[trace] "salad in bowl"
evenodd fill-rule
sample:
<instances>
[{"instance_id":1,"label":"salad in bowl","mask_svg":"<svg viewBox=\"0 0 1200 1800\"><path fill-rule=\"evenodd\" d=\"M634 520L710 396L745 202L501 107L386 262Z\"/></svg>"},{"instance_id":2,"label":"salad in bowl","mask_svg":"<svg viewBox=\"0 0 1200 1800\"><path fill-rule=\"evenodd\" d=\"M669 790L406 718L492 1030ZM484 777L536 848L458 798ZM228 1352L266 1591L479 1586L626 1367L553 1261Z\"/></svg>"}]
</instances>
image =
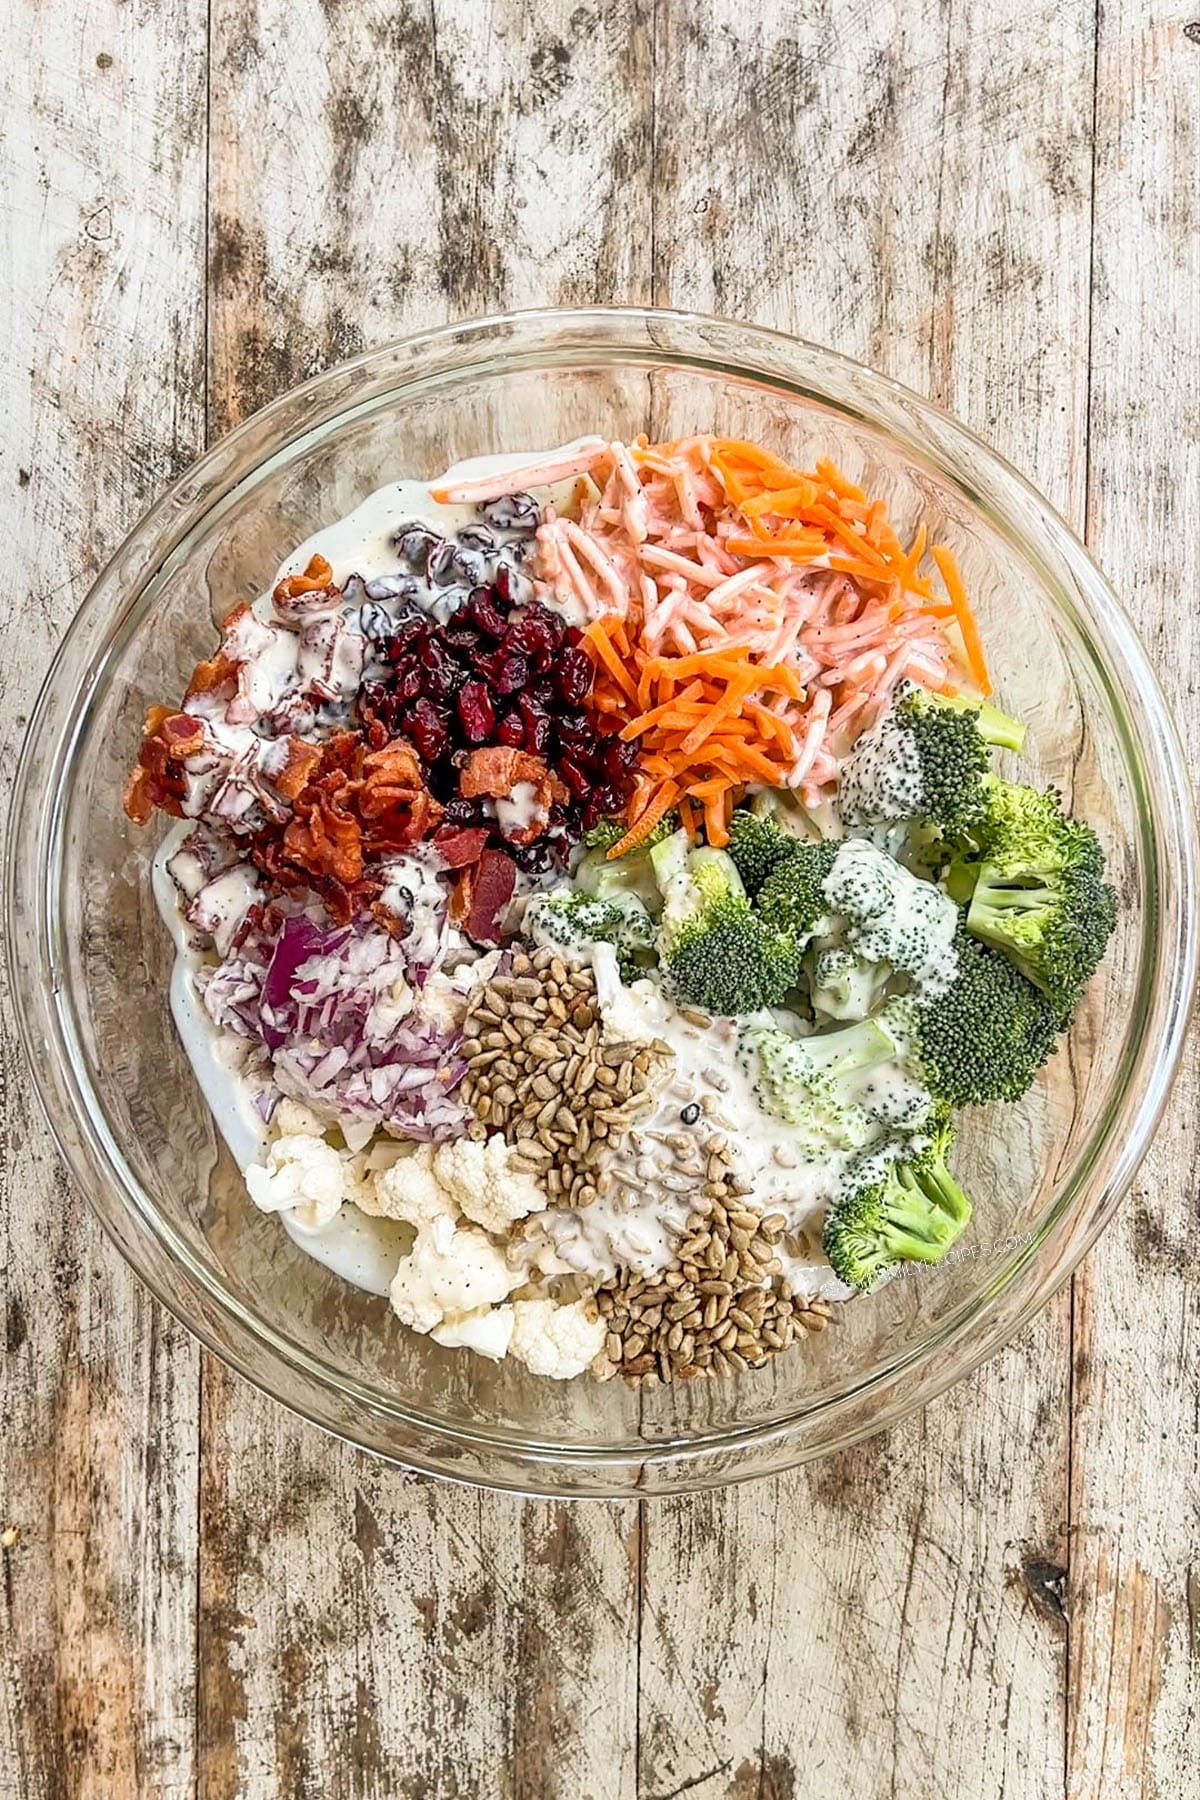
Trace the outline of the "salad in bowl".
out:
<instances>
[{"instance_id":1,"label":"salad in bowl","mask_svg":"<svg viewBox=\"0 0 1200 1800\"><path fill-rule=\"evenodd\" d=\"M170 998L176 1027L253 1202L344 1279L388 1298L403 1328L546 1377L665 1383L743 1373L791 1350L908 1264L944 1260L968 1233L973 1203L952 1172L960 1110L1022 1097L1068 1027L1117 921L1098 835L1051 790L1021 779L1024 727L992 692L985 649L951 551L896 532L885 507L826 461L798 469L759 443L699 434L663 443L585 438L541 456L479 458L430 483L397 480L296 549L267 593L238 601L179 702L152 706L124 797L132 821L173 820L153 867L155 898L178 949Z\"/></svg>"}]
</instances>

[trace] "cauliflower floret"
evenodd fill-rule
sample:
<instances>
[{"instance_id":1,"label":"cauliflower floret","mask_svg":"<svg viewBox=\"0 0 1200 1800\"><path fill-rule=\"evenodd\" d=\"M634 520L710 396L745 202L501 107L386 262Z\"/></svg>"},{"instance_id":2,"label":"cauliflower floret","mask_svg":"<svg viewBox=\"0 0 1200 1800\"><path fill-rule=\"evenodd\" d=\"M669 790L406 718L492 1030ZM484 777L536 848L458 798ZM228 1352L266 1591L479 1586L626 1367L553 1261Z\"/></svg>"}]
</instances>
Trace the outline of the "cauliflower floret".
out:
<instances>
[{"instance_id":1,"label":"cauliflower floret","mask_svg":"<svg viewBox=\"0 0 1200 1800\"><path fill-rule=\"evenodd\" d=\"M288 1211L295 1226L305 1232L319 1232L330 1223L346 1200L360 1205L370 1190L359 1180L352 1162L318 1136L307 1132L281 1135L270 1146L264 1165L251 1165L244 1176L252 1200L262 1210L270 1212Z\"/></svg>"},{"instance_id":2,"label":"cauliflower floret","mask_svg":"<svg viewBox=\"0 0 1200 1800\"><path fill-rule=\"evenodd\" d=\"M606 1329L604 1322L584 1299L560 1305L548 1299L513 1302L514 1322L508 1352L537 1375L558 1379L569 1379L583 1372L605 1345Z\"/></svg>"},{"instance_id":3,"label":"cauliflower floret","mask_svg":"<svg viewBox=\"0 0 1200 1800\"><path fill-rule=\"evenodd\" d=\"M376 1173L373 1184L367 1184L364 1198L359 1201L360 1209L369 1215L405 1221L423 1230L442 1219L453 1221L458 1218L458 1208L439 1180L433 1165L434 1146L423 1144Z\"/></svg>"},{"instance_id":4,"label":"cauliflower floret","mask_svg":"<svg viewBox=\"0 0 1200 1800\"><path fill-rule=\"evenodd\" d=\"M323 1136L327 1126L317 1113L303 1103L284 1096L279 1101L271 1117L271 1131L274 1136L308 1135Z\"/></svg>"},{"instance_id":5,"label":"cauliflower floret","mask_svg":"<svg viewBox=\"0 0 1200 1800\"><path fill-rule=\"evenodd\" d=\"M513 1307L507 1304L478 1310L444 1322L430 1333L434 1341L447 1348L465 1347L496 1361L503 1360L508 1351L513 1329Z\"/></svg>"},{"instance_id":6,"label":"cauliflower floret","mask_svg":"<svg viewBox=\"0 0 1200 1800\"><path fill-rule=\"evenodd\" d=\"M453 1219L445 1214L420 1230L412 1252L400 1262L390 1290L392 1307L403 1322L423 1333L505 1299L522 1278L508 1268L505 1258L484 1233L474 1226L456 1227Z\"/></svg>"},{"instance_id":7,"label":"cauliflower floret","mask_svg":"<svg viewBox=\"0 0 1200 1800\"><path fill-rule=\"evenodd\" d=\"M434 1173L454 1206L468 1218L489 1231L503 1236L514 1221L546 1208L549 1195L530 1173L512 1168L513 1150L498 1133L480 1143L467 1138L437 1146L433 1160Z\"/></svg>"}]
</instances>

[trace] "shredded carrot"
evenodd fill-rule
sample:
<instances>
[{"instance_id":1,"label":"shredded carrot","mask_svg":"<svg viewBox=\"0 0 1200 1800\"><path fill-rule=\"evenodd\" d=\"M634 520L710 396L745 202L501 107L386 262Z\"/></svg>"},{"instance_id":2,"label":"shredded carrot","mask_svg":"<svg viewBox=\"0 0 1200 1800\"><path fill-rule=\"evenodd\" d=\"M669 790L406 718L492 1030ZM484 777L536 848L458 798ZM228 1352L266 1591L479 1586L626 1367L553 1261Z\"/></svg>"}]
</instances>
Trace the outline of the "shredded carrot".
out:
<instances>
[{"instance_id":1,"label":"shredded carrot","mask_svg":"<svg viewBox=\"0 0 1200 1800\"><path fill-rule=\"evenodd\" d=\"M631 444L593 444L580 451L576 497L561 517L551 508L539 529L535 591L550 590L583 607L589 620L581 642L595 669L591 705L602 724L639 750L622 847L640 843L673 805L690 835L725 843L732 810L749 786L790 786L810 805L835 793L839 759L906 678L936 692L991 691L980 636L952 556L942 545L930 551L924 525L901 537L883 499L869 496L828 459L806 469L744 440L697 436L652 445L643 435ZM560 480L571 457L549 463Z\"/></svg>"},{"instance_id":2,"label":"shredded carrot","mask_svg":"<svg viewBox=\"0 0 1200 1800\"><path fill-rule=\"evenodd\" d=\"M666 722L667 718L682 705L698 697L702 691L702 683L694 680L678 697L642 713L623 726L620 734L623 739L628 740L642 735L653 725Z\"/></svg>"},{"instance_id":3,"label":"shredded carrot","mask_svg":"<svg viewBox=\"0 0 1200 1800\"><path fill-rule=\"evenodd\" d=\"M714 796L705 802L704 811L706 836L710 845L719 848L725 848L730 840L725 821L725 811L720 796Z\"/></svg>"},{"instance_id":4,"label":"shredded carrot","mask_svg":"<svg viewBox=\"0 0 1200 1800\"><path fill-rule=\"evenodd\" d=\"M962 637L968 668L981 694L987 696L993 692L978 627L970 608L956 559L948 546L938 545L932 547L931 553L941 575Z\"/></svg>"},{"instance_id":5,"label":"shredded carrot","mask_svg":"<svg viewBox=\"0 0 1200 1800\"><path fill-rule=\"evenodd\" d=\"M585 636L585 642L593 647L618 686L629 700L636 701L638 691L627 673L626 668L608 634L605 619L594 621Z\"/></svg>"},{"instance_id":6,"label":"shredded carrot","mask_svg":"<svg viewBox=\"0 0 1200 1800\"><path fill-rule=\"evenodd\" d=\"M738 554L750 557L759 557L765 554L790 560L813 561L827 552L828 544L820 533L814 531L807 535L796 534L790 537L765 536L761 539L732 533L725 541L726 548Z\"/></svg>"},{"instance_id":7,"label":"shredded carrot","mask_svg":"<svg viewBox=\"0 0 1200 1800\"><path fill-rule=\"evenodd\" d=\"M674 781L666 781L659 788L634 825L607 852L608 859L619 857L645 840L660 820L669 810L680 790Z\"/></svg>"}]
</instances>

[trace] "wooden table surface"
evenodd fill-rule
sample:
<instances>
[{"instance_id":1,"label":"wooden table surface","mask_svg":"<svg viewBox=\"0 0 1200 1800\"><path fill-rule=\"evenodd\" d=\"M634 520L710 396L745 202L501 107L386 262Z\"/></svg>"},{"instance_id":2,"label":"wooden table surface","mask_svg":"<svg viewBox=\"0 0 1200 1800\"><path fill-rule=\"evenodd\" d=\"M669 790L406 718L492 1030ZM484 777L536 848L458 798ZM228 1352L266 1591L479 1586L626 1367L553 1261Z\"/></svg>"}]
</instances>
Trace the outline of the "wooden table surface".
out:
<instances>
[{"instance_id":1,"label":"wooden table surface","mask_svg":"<svg viewBox=\"0 0 1200 1800\"><path fill-rule=\"evenodd\" d=\"M213 438L295 380L393 334L499 307L623 300L701 308L789 329L868 361L949 406L1030 475L1086 536L1137 617L1190 741L1200 723L1200 25L1188 0L426 0L15 0L1 69L6 260L0 368L6 553L3 773L52 648L100 565L160 489ZM1200 1794L1200 1511L1198 1505L1197 1063L1193 1053L1134 1193L1072 1283L1001 1357L899 1430L793 1476L692 1500L567 1505L488 1496L383 1468L289 1417L208 1358L137 1286L63 1177L33 1099L4 1007L3 1409L0 1418L0 1796L5 1800L270 1797L787 1800L849 1790L860 1800L1103 1800Z\"/></svg>"}]
</instances>

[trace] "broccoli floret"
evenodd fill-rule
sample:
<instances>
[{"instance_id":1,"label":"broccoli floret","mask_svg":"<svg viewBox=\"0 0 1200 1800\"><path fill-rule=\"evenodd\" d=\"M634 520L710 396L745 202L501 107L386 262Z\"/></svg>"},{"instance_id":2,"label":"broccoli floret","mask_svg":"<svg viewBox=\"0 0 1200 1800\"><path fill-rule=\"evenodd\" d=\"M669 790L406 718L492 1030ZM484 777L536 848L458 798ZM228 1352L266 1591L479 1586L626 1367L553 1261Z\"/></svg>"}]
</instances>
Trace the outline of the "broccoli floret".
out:
<instances>
[{"instance_id":1,"label":"broccoli floret","mask_svg":"<svg viewBox=\"0 0 1200 1800\"><path fill-rule=\"evenodd\" d=\"M816 1014L835 1021L852 1021L868 1018L883 1001L891 974L889 966L865 961L852 950L842 944L822 949L810 949L803 965L808 976L811 1003Z\"/></svg>"},{"instance_id":2,"label":"broccoli floret","mask_svg":"<svg viewBox=\"0 0 1200 1800\"><path fill-rule=\"evenodd\" d=\"M1048 996L1064 1019L1072 1012L1106 948L1116 922L1116 895L1104 878L1104 856L1092 827L1064 815L1060 796L1053 788L1043 792L993 777L985 783L986 809L971 831L972 849L951 867L949 881L956 894L971 890L965 924L971 935L1004 953L1028 980Z\"/></svg>"},{"instance_id":3,"label":"broccoli floret","mask_svg":"<svg viewBox=\"0 0 1200 1800\"><path fill-rule=\"evenodd\" d=\"M835 839L813 843L797 843L792 854L778 864L766 878L758 895L758 910L763 922L772 929L785 931L803 945L831 910L824 886L842 845Z\"/></svg>"},{"instance_id":4,"label":"broccoli floret","mask_svg":"<svg viewBox=\"0 0 1200 1800\"><path fill-rule=\"evenodd\" d=\"M771 928L755 916L731 858L720 850L700 849L690 853L683 868L667 880L657 948L672 989L679 997L717 1014L738 1015L779 1004L799 974L799 949L789 934Z\"/></svg>"},{"instance_id":5,"label":"broccoli floret","mask_svg":"<svg viewBox=\"0 0 1200 1800\"><path fill-rule=\"evenodd\" d=\"M599 898L568 885L534 898L527 911L524 926L525 935L536 945L560 949L576 955L592 944L602 942L614 946L623 980L635 980L655 943L656 926L642 902L630 892Z\"/></svg>"},{"instance_id":6,"label":"broccoli floret","mask_svg":"<svg viewBox=\"0 0 1200 1800\"><path fill-rule=\"evenodd\" d=\"M892 858L863 839L851 839L842 845L823 887L828 907L836 919L839 938L866 964L886 965L889 970L905 978L905 985L922 998L944 991L954 976L953 941L957 924L956 908L937 886L912 874Z\"/></svg>"},{"instance_id":7,"label":"broccoli floret","mask_svg":"<svg viewBox=\"0 0 1200 1800\"><path fill-rule=\"evenodd\" d=\"M771 873L803 846L803 842L795 833L780 825L775 817L740 807L733 813L730 824L729 853L749 894L756 897Z\"/></svg>"},{"instance_id":8,"label":"broccoli floret","mask_svg":"<svg viewBox=\"0 0 1200 1800\"><path fill-rule=\"evenodd\" d=\"M831 1032L797 1038L774 1026L754 1026L744 1031L739 1047L744 1066L756 1077L761 1105L794 1127L797 1146L814 1155L861 1149L880 1137L884 1130L918 1128L930 1115L931 1096L913 1075L903 1033L893 1030L891 1016L886 1012L878 1018L858 1021Z\"/></svg>"},{"instance_id":9,"label":"broccoli floret","mask_svg":"<svg viewBox=\"0 0 1200 1800\"><path fill-rule=\"evenodd\" d=\"M957 923L956 909L936 885L916 876L864 838L854 838L841 843L804 846L767 879L759 901L761 916L813 945L807 965L815 1010L836 1018L860 1017L897 986L926 997L945 990L955 971L952 944Z\"/></svg>"},{"instance_id":10,"label":"broccoli floret","mask_svg":"<svg viewBox=\"0 0 1200 1800\"><path fill-rule=\"evenodd\" d=\"M964 829L983 809L983 781L989 770L989 747L1002 746L1018 751L1024 746L1025 728L985 702L936 695L907 683L884 718L860 739L841 768L840 801L843 818L850 824L875 824L909 819L951 834Z\"/></svg>"},{"instance_id":11,"label":"broccoli floret","mask_svg":"<svg viewBox=\"0 0 1200 1800\"><path fill-rule=\"evenodd\" d=\"M824 1251L839 1278L863 1292L870 1292L893 1266L907 1261L939 1263L970 1221L971 1202L947 1169L946 1159L955 1134L948 1122L935 1132L923 1152L899 1161L873 1155L860 1159L826 1219L823 1236Z\"/></svg>"},{"instance_id":12,"label":"broccoli floret","mask_svg":"<svg viewBox=\"0 0 1200 1800\"><path fill-rule=\"evenodd\" d=\"M953 943L957 967L948 991L925 1003L901 1002L911 1008L913 1046L926 1085L936 1097L958 1106L1021 1098L1052 1051L1062 1022L1052 1003L1002 954L975 940L961 922Z\"/></svg>"}]
</instances>

